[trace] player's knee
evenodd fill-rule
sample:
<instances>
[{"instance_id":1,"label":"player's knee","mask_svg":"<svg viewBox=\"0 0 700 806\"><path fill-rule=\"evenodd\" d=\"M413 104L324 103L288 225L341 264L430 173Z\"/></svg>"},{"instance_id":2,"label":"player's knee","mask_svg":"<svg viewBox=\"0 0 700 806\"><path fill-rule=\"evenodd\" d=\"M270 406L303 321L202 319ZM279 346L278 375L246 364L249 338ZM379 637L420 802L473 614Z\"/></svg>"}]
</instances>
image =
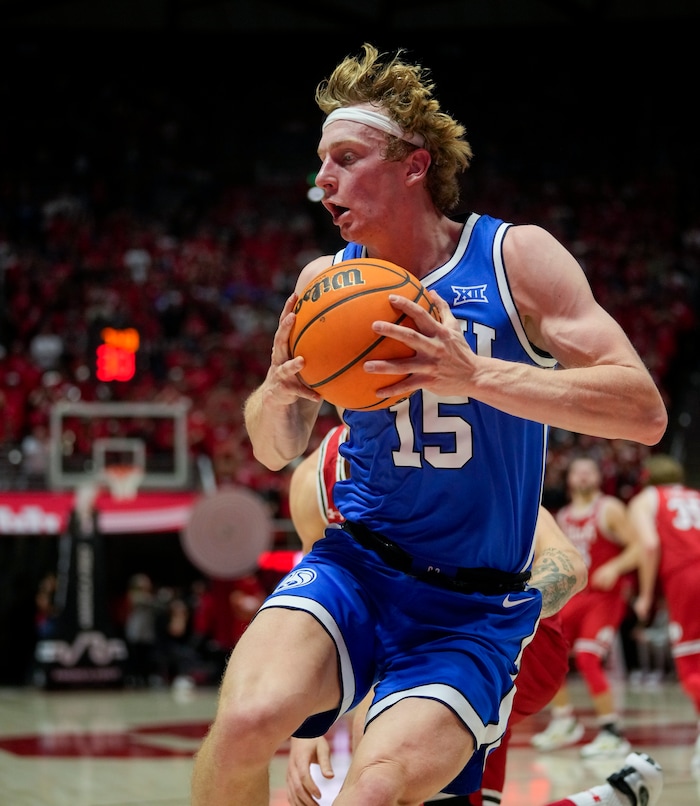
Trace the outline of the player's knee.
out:
<instances>
[{"instance_id":1,"label":"player's knee","mask_svg":"<svg viewBox=\"0 0 700 806\"><path fill-rule=\"evenodd\" d=\"M415 771L421 769L419 764L413 765L406 762L384 757L380 759L365 760L362 767L348 773L345 787L353 803L360 803L364 806L385 806L389 804L400 806L417 806L434 797L455 775L454 770L447 773L443 771L435 775L424 768L418 773ZM348 790L348 779L353 783Z\"/></svg>"},{"instance_id":2,"label":"player's knee","mask_svg":"<svg viewBox=\"0 0 700 806\"><path fill-rule=\"evenodd\" d=\"M422 803L422 799L416 800L417 794L408 783L407 776L401 765L391 760L384 759L369 763L362 767L352 779L351 794L353 803L361 803L365 806L384 806L397 803L403 806L411 806Z\"/></svg>"},{"instance_id":3,"label":"player's knee","mask_svg":"<svg viewBox=\"0 0 700 806\"><path fill-rule=\"evenodd\" d=\"M270 701L260 702L252 699L245 701L227 701L221 703L210 731L211 742L222 751L222 760L228 759L227 763L234 762L243 765L253 765L265 762L270 754L270 748L282 743L297 726L288 730L280 726L279 711Z\"/></svg>"}]
</instances>

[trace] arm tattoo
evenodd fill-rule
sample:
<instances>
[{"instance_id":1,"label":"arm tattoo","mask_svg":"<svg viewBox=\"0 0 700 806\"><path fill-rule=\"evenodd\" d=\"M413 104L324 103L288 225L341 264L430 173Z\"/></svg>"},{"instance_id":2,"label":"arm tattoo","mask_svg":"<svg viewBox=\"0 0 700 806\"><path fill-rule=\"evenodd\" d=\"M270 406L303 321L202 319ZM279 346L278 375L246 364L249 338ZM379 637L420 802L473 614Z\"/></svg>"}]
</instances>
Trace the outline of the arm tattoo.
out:
<instances>
[{"instance_id":1,"label":"arm tattoo","mask_svg":"<svg viewBox=\"0 0 700 806\"><path fill-rule=\"evenodd\" d=\"M538 588L542 594L542 608L541 617L548 617L559 611L574 594L580 589L576 575L573 570L573 565L566 553L556 548L547 548L536 560L532 568L532 575L529 583L530 587Z\"/></svg>"}]
</instances>

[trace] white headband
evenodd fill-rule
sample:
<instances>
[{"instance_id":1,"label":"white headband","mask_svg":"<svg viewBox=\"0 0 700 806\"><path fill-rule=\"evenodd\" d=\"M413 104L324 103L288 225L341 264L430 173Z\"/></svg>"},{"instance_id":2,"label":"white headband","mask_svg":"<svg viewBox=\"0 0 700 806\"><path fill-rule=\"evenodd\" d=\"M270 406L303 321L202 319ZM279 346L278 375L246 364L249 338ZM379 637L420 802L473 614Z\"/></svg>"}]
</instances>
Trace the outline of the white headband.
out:
<instances>
[{"instance_id":1,"label":"white headband","mask_svg":"<svg viewBox=\"0 0 700 806\"><path fill-rule=\"evenodd\" d=\"M376 129L392 135L419 147L424 147L425 139L422 135L415 133L409 136L400 126L386 115L380 112L373 111L364 107L352 106L354 107L343 107L333 110L327 117L322 126L323 131L330 124L339 120L347 120L362 123Z\"/></svg>"}]
</instances>

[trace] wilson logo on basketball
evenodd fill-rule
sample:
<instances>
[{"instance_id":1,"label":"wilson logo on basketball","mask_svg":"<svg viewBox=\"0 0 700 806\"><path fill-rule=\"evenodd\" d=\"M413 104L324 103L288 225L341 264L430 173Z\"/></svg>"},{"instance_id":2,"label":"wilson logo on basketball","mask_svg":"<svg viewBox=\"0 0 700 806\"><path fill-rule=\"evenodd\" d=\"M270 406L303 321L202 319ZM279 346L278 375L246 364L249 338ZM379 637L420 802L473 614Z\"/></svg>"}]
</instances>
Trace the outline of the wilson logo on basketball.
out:
<instances>
[{"instance_id":1,"label":"wilson logo on basketball","mask_svg":"<svg viewBox=\"0 0 700 806\"><path fill-rule=\"evenodd\" d=\"M365 284L362 273L359 269L337 271L330 275L326 275L308 287L304 294L297 303L295 309L297 314L301 306L304 301L316 302L326 293L332 291Z\"/></svg>"},{"instance_id":2,"label":"wilson logo on basketball","mask_svg":"<svg viewBox=\"0 0 700 806\"><path fill-rule=\"evenodd\" d=\"M304 368L297 373L300 381L323 396L329 403L343 408L367 411L387 408L405 399L407 394L381 395L377 390L405 380L409 374L400 367L396 373L368 374L363 367L367 361L398 360L411 357L415 354L412 348L400 340L380 335L373 330L374 321L384 321L408 329L416 329L413 319L391 304L390 297L394 295L406 298L434 318L439 319L436 308L420 280L402 267L384 260L367 258L356 258L337 263L312 279L302 292L295 308L295 320L289 332L289 353L292 358L299 356L304 358Z\"/></svg>"}]
</instances>

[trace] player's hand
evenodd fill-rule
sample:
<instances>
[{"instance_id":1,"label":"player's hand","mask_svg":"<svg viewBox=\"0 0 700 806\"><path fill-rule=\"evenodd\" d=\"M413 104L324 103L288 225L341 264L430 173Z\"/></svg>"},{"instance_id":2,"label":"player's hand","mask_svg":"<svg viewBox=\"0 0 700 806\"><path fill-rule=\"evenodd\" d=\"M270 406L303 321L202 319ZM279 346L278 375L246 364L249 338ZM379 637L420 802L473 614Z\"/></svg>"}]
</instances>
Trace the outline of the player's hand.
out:
<instances>
[{"instance_id":1,"label":"player's hand","mask_svg":"<svg viewBox=\"0 0 700 806\"><path fill-rule=\"evenodd\" d=\"M606 563L601 566L590 575L589 586L596 590L607 591L611 590L617 582L619 578L619 574L616 568L611 563Z\"/></svg>"},{"instance_id":2,"label":"player's hand","mask_svg":"<svg viewBox=\"0 0 700 806\"><path fill-rule=\"evenodd\" d=\"M297 373L303 369L304 363L303 357L290 358L289 341L290 332L294 322L294 315L293 310L298 298L297 294L293 293L286 301L279 318L278 328L274 337L270 364L264 384L266 388L266 401L273 405L286 406L295 403L298 398L303 398L317 403L321 403L321 397L302 382L299 378Z\"/></svg>"},{"instance_id":3,"label":"player's hand","mask_svg":"<svg viewBox=\"0 0 700 806\"><path fill-rule=\"evenodd\" d=\"M391 297L391 305L405 314L415 322L416 329L383 321L373 322L373 329L377 334L400 341L414 351L415 356L392 360L373 360L365 362L364 367L367 372L382 374L409 374L408 378L392 385L378 390L378 396L387 397L402 394L408 395L420 388L429 390L439 396L469 396L468 386L474 371L475 355L466 341L460 324L453 315L447 303L436 292L430 291L430 297L437 309L440 321L411 300L397 295Z\"/></svg>"},{"instance_id":4,"label":"player's hand","mask_svg":"<svg viewBox=\"0 0 700 806\"><path fill-rule=\"evenodd\" d=\"M653 611L654 602L652 597L640 595L633 602L633 610L639 622L642 626L647 626L650 624Z\"/></svg>"},{"instance_id":5,"label":"player's hand","mask_svg":"<svg viewBox=\"0 0 700 806\"><path fill-rule=\"evenodd\" d=\"M290 744L290 750L286 776L287 794L290 806L315 806L323 795L311 775L311 764L318 764L323 776L329 779L334 777L334 772L332 767L330 745L324 736L314 739L306 739L292 738Z\"/></svg>"}]
</instances>

